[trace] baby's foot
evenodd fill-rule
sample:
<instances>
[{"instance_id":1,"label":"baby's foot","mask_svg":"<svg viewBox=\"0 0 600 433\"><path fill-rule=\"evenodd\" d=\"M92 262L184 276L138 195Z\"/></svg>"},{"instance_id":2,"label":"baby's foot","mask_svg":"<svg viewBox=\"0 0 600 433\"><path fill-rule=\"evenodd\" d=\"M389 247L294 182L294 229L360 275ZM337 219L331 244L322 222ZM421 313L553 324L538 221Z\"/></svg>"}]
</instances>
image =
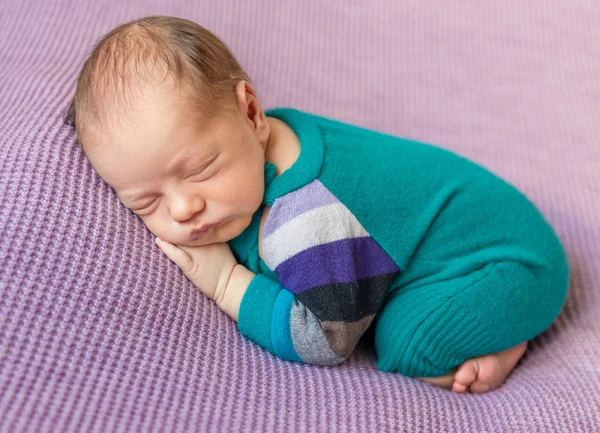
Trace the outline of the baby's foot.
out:
<instances>
[{"instance_id":1,"label":"baby's foot","mask_svg":"<svg viewBox=\"0 0 600 433\"><path fill-rule=\"evenodd\" d=\"M464 392L468 390L473 393L484 393L495 389L501 386L518 361L523 355L527 346L527 341L507 350L476 358L465 361L458 369L455 374L452 386L452 390L459 393Z\"/></svg>"}]
</instances>

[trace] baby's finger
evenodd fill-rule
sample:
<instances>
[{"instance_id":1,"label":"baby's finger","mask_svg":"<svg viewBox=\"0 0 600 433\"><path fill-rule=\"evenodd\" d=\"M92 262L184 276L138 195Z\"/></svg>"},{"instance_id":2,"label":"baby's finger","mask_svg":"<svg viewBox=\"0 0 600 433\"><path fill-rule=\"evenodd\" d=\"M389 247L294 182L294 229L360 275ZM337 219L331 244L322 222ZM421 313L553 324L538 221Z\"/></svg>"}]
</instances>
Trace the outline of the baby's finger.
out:
<instances>
[{"instance_id":1,"label":"baby's finger","mask_svg":"<svg viewBox=\"0 0 600 433\"><path fill-rule=\"evenodd\" d=\"M193 260L190 255L181 249L170 243L166 241L156 238L156 243L167 256L178 266L182 269L185 274L189 273L193 268L194 264Z\"/></svg>"}]
</instances>

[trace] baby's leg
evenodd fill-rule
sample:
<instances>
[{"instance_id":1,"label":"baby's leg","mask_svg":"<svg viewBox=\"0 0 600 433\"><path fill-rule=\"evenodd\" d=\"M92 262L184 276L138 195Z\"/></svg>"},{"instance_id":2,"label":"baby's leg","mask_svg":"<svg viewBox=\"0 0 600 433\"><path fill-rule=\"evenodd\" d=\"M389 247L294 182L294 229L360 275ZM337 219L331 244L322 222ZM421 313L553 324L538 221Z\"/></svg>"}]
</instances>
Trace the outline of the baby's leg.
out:
<instances>
[{"instance_id":1,"label":"baby's leg","mask_svg":"<svg viewBox=\"0 0 600 433\"><path fill-rule=\"evenodd\" d=\"M377 367L383 371L394 371L410 377L427 378L429 382L463 392L469 387L472 392L483 392L486 385L491 389L500 386L523 354L527 341L544 331L555 319L564 303L566 288L562 270L527 265L516 261L492 262L466 275L440 278L412 279L389 296L375 320L375 348L378 356Z\"/></svg>"},{"instance_id":2,"label":"baby's leg","mask_svg":"<svg viewBox=\"0 0 600 433\"><path fill-rule=\"evenodd\" d=\"M503 351L468 360L463 363L458 369L447 375L439 377L417 377L415 378L460 393L467 391L474 393L483 393L494 390L502 385L519 360L523 355L527 347L527 341L518 345Z\"/></svg>"}]
</instances>

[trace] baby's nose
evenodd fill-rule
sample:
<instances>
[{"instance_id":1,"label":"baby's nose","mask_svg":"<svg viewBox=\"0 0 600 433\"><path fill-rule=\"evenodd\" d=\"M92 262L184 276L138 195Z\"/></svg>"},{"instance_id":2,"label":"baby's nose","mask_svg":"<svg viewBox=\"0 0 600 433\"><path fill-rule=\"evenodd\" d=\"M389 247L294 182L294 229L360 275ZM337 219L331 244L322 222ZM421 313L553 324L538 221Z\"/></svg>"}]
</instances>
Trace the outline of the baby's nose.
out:
<instances>
[{"instance_id":1,"label":"baby's nose","mask_svg":"<svg viewBox=\"0 0 600 433\"><path fill-rule=\"evenodd\" d=\"M194 215L203 210L205 205L204 200L198 197L189 197L179 196L181 197L175 198L170 206L170 210L171 216L175 221L179 222L183 222L191 219Z\"/></svg>"}]
</instances>

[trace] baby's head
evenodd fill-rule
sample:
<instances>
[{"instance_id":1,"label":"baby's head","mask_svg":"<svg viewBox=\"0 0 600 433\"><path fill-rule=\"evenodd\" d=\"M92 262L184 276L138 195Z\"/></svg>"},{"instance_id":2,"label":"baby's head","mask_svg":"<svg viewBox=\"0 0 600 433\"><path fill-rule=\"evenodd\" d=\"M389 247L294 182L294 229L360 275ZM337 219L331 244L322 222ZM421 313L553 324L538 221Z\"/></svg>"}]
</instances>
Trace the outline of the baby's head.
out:
<instances>
[{"instance_id":1,"label":"baby's head","mask_svg":"<svg viewBox=\"0 0 600 433\"><path fill-rule=\"evenodd\" d=\"M228 241L241 233L248 225L263 199L265 154L270 136L270 127L248 77L225 45L214 35L194 22L178 18L155 16L126 23L111 31L98 42L80 72L74 97L64 121L75 127L83 152L99 175L114 189L122 203L136 214L155 235L174 244L196 246ZM201 230L214 223L219 226Z\"/></svg>"}]
</instances>

